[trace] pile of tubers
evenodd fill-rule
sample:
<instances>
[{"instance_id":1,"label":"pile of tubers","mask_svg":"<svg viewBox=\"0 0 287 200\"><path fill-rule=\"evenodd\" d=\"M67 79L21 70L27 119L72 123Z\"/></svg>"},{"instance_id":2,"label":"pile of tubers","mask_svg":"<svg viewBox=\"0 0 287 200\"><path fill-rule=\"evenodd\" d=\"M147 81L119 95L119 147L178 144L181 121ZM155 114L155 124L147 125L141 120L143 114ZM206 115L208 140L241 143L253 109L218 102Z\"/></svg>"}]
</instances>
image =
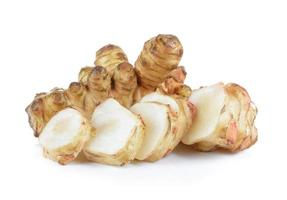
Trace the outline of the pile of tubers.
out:
<instances>
[{"instance_id":1,"label":"pile of tubers","mask_svg":"<svg viewBox=\"0 0 287 200\"><path fill-rule=\"evenodd\" d=\"M233 152L244 150L254 144L257 139L257 130L254 124L257 111L246 90L242 87L233 83L225 84L219 83L192 91L189 86L184 84L186 73L183 67L179 65L183 52L182 45L176 36L161 34L145 42L144 47L134 65L130 64L126 55L120 47L113 45L104 46L96 52L95 66L88 66L81 69L78 82L72 82L67 89L56 88L47 93L37 93L31 104L26 108L29 118L29 122L43 149L44 156L61 164L67 164L75 159L82 152L88 160L113 165L123 165L135 160L156 161L171 153L180 142L192 146L195 150L206 151L222 150Z\"/></svg>"}]
</instances>

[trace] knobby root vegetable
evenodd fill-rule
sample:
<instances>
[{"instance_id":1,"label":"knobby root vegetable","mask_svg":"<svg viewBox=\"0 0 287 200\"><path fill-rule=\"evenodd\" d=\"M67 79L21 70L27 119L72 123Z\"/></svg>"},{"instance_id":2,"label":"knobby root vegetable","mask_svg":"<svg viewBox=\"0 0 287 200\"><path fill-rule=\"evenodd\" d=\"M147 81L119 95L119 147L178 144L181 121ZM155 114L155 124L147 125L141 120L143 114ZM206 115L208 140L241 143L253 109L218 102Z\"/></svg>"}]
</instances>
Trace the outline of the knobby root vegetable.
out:
<instances>
[{"instance_id":1,"label":"knobby root vegetable","mask_svg":"<svg viewBox=\"0 0 287 200\"><path fill-rule=\"evenodd\" d=\"M138 68L152 68L156 75L163 76L152 88L145 85L145 82L140 81L141 75L135 71L132 65L128 63L127 57L121 48L114 45L108 45L97 51L95 63L99 66L91 67L86 67L82 68L79 74L79 82L72 82L67 90L61 89L55 89L48 93L41 93L35 97L33 102L25 109L29 116L30 125L34 131L34 135L38 137L44 127L51 117L59 111L67 107L71 107L83 111L86 117L90 117L96 106L110 97L114 98L127 108L131 106L145 95L149 93L154 92L156 88L165 83L166 88L162 87L163 91L167 94L177 94L183 96L190 96L191 89L182 83L186 74L183 67L176 67L180 60L182 53L182 47L179 41L175 36L169 35L159 35L145 43L144 49L137 61L144 60L145 54L149 55L151 63L159 63L154 65L146 65L138 66ZM164 73L160 72L163 65L166 69ZM153 45L153 49L148 47Z\"/></svg>"},{"instance_id":2,"label":"knobby root vegetable","mask_svg":"<svg viewBox=\"0 0 287 200\"><path fill-rule=\"evenodd\" d=\"M47 93L42 93L36 94L36 95L32 103L26 108L26 112L28 113L30 126L31 126L34 131L34 136L38 137L42 131L47 122L59 111L62 110L67 107L68 103L67 102L64 94L64 90L57 88L56 88Z\"/></svg>"},{"instance_id":3,"label":"knobby root vegetable","mask_svg":"<svg viewBox=\"0 0 287 200\"><path fill-rule=\"evenodd\" d=\"M197 113L194 119L193 125L186 135L182 140L182 142L189 145L193 145L194 148L201 151L212 151L217 149L221 149L233 152L243 150L249 147L257 141L257 130L254 124L254 122L257 112L255 105L251 101L250 97L245 89L237 84L231 83L224 85L222 82L211 86L204 87L194 91L190 98L191 102L197 107Z\"/></svg>"},{"instance_id":4,"label":"knobby root vegetable","mask_svg":"<svg viewBox=\"0 0 287 200\"><path fill-rule=\"evenodd\" d=\"M106 45L96 52L96 56L95 65L99 67L99 66L103 67L108 75L107 79L109 79L109 90L104 90L110 93L107 95L114 98L121 103L124 107L130 107L134 102L134 97L137 86L137 79L135 71L132 65L128 63L127 57L121 48L117 46L113 45ZM92 72L93 67L85 67L80 70L79 76L79 82L86 84L88 83L88 79ZM101 99L98 94L96 99ZM107 98L106 96L102 99L104 100Z\"/></svg>"},{"instance_id":5,"label":"knobby root vegetable","mask_svg":"<svg viewBox=\"0 0 287 200\"><path fill-rule=\"evenodd\" d=\"M138 78L139 86L138 91L143 97L147 93L156 89L158 85L162 83L167 77L169 73L173 70L177 68L180 61L183 53L183 49L181 44L177 37L172 35L165 35L161 34L145 42L143 49L135 63L135 68Z\"/></svg>"},{"instance_id":6,"label":"knobby root vegetable","mask_svg":"<svg viewBox=\"0 0 287 200\"><path fill-rule=\"evenodd\" d=\"M126 55L121 48L115 45L106 45L96 52L95 66L87 66L81 69L78 78L78 82L72 82L67 89L56 88L47 93L41 93L37 94L31 104L27 105L26 112L28 113L30 125L34 131L34 135L39 138L44 150L44 155L62 164L66 164L74 159L82 149L87 158L97 162L115 165L123 165L135 159L150 161L155 161L169 154L177 145L181 141L200 151L210 151L218 149L222 149L233 152L246 149L257 141L257 130L254 125L257 110L245 89L238 85L232 83L225 85L220 83L212 86L201 88L193 92L184 82L186 75L185 68L179 65L183 52L182 45L176 36L161 34L145 42L144 46L135 63L135 68L130 64ZM75 125L71 125L60 117L61 115L75 117ZM55 134L53 127L61 127L55 124L64 124L62 128ZM55 146L50 147L50 139ZM98 134L94 135L96 127ZM81 126L76 126L80 122ZM59 143L54 142L59 139Z\"/></svg>"},{"instance_id":7,"label":"knobby root vegetable","mask_svg":"<svg viewBox=\"0 0 287 200\"><path fill-rule=\"evenodd\" d=\"M112 76L117 66L122 63L127 62L128 62L128 59L126 55L123 50L119 47L118 46L109 44L103 47L96 52L96 58L95 63L94 61L95 66L102 66L106 68L107 70L111 75Z\"/></svg>"},{"instance_id":8,"label":"knobby root vegetable","mask_svg":"<svg viewBox=\"0 0 287 200\"><path fill-rule=\"evenodd\" d=\"M114 99L110 98L105 101L97 107L92 115L92 125L97 129L97 133L94 137L90 139L84 150L84 154L86 155L87 159L100 163L110 164L115 165L122 165L134 160L135 156L142 144L143 139L144 135L144 125L141 118L137 115L133 113L121 105Z\"/></svg>"},{"instance_id":9,"label":"knobby root vegetable","mask_svg":"<svg viewBox=\"0 0 287 200\"><path fill-rule=\"evenodd\" d=\"M77 156L82 150L84 146L89 139L91 135L93 135L95 131L88 120L78 111L74 109L70 108L66 108L53 116L46 125L39 137L39 141L43 148L43 152L44 156L48 158L56 161L61 164L66 164L74 160Z\"/></svg>"}]
</instances>

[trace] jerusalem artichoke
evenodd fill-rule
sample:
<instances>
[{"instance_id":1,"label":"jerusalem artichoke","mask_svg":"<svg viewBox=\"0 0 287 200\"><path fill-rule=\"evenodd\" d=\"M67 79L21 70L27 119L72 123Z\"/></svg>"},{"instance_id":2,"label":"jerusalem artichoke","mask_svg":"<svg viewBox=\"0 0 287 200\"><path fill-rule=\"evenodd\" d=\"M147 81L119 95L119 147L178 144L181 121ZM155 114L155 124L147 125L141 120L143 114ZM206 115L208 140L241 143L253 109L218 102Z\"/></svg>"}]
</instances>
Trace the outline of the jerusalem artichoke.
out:
<instances>
[{"instance_id":1,"label":"jerusalem artichoke","mask_svg":"<svg viewBox=\"0 0 287 200\"><path fill-rule=\"evenodd\" d=\"M109 164L116 165L122 165L134 160L136 154L141 146L143 140L144 134L144 125L141 118L122 106L114 99L110 98L105 101L96 108L92 115L92 125L96 127L97 133L94 137L90 139L84 150L84 153L88 159L96 162Z\"/></svg>"},{"instance_id":2,"label":"jerusalem artichoke","mask_svg":"<svg viewBox=\"0 0 287 200\"><path fill-rule=\"evenodd\" d=\"M172 134L175 129L176 117L168 105L161 104L156 102L141 102L137 103L131 107L131 111L141 116L144 122L145 126L145 134L144 138L143 143L139 151L136 155L136 159L141 160L147 160L152 161L160 159L163 156L161 155L158 157L153 157L155 153L156 155L161 149L162 144L165 140L165 138ZM152 159L148 158L152 157Z\"/></svg>"},{"instance_id":3,"label":"jerusalem artichoke","mask_svg":"<svg viewBox=\"0 0 287 200\"><path fill-rule=\"evenodd\" d=\"M138 77L138 81L140 84L140 89L144 91L143 97L146 92L147 91L151 91L155 90L157 86L165 80L167 76L172 70L177 68L183 53L183 49L181 44L177 37L172 35L163 35L161 34L145 42L143 49L141 53L135 63L135 69Z\"/></svg>"},{"instance_id":4,"label":"jerusalem artichoke","mask_svg":"<svg viewBox=\"0 0 287 200\"><path fill-rule=\"evenodd\" d=\"M224 85L223 82L215 85L201 88L193 92L190 99L196 106L198 111L191 128L182 140L184 144L192 145L195 149L203 151L210 151L218 149L223 149L229 151L239 151L247 148L256 142L257 138L257 130L254 124L254 121L256 116L257 110L250 98L246 90L237 84L231 83Z\"/></svg>"},{"instance_id":5,"label":"jerusalem artichoke","mask_svg":"<svg viewBox=\"0 0 287 200\"><path fill-rule=\"evenodd\" d=\"M95 63L94 61L95 66L102 66L106 68L108 72L111 76L113 75L114 71L119 64L126 62L128 62L128 59L126 55L121 48L115 45L112 45L110 44L103 47L96 52L96 58Z\"/></svg>"},{"instance_id":6,"label":"jerusalem artichoke","mask_svg":"<svg viewBox=\"0 0 287 200\"><path fill-rule=\"evenodd\" d=\"M61 164L66 164L71 161L75 159L82 150L87 141L89 140L90 136L94 134L94 129L91 125L89 121L81 115L81 113L74 109L67 108L57 113L57 114L52 117L46 125L39 137L39 141L43 148L43 152L45 157L49 158L58 162Z\"/></svg>"},{"instance_id":7,"label":"jerusalem artichoke","mask_svg":"<svg viewBox=\"0 0 287 200\"><path fill-rule=\"evenodd\" d=\"M160 103L169 106L171 115L170 120L171 125L169 128L168 132L165 136L157 146L151 155L144 160L154 161L159 159L169 154L177 145L185 134L189 128L192 122L192 114L188 109L188 113L185 110L187 106L187 101L179 98L176 98L162 94L158 92L154 92L147 95L142 98L139 102L149 102ZM150 112L152 116L155 111L147 106L146 105L147 109L143 112ZM145 138L148 134L152 134L147 129ZM144 122L147 123L145 120L147 118L144 118ZM141 114L140 110L138 114ZM146 120L152 120L151 118ZM137 104L133 105L136 107ZM133 106L131 109L133 110ZM150 124L146 124L147 126Z\"/></svg>"},{"instance_id":8,"label":"jerusalem artichoke","mask_svg":"<svg viewBox=\"0 0 287 200\"><path fill-rule=\"evenodd\" d=\"M130 64L126 55L120 47L113 45L106 45L96 52L95 66L88 66L81 69L77 82L72 82L66 90L56 88L47 93L40 93L36 95L32 103L26 108L29 118L30 125L34 131L34 135L39 138L45 156L60 163L65 164L75 159L82 150L87 159L101 163L116 165L123 165L135 159L150 161L155 161L169 154L177 145L181 141L199 151L209 151L220 149L233 152L246 149L257 141L257 130L254 124L257 111L246 90L240 86L232 83L226 85L222 83L192 91L189 86L184 84L186 73L182 66L178 66L183 53L182 45L176 36L161 34L147 41L135 63L135 68Z\"/></svg>"}]
</instances>

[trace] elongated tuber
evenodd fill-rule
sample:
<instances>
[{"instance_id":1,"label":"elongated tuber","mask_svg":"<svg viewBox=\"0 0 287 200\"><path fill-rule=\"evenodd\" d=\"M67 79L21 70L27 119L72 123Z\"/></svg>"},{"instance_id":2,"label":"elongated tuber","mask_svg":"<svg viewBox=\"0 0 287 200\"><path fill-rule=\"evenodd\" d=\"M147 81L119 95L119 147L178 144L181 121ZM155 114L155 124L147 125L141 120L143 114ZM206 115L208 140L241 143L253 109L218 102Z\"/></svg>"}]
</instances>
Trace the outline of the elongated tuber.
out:
<instances>
[{"instance_id":1,"label":"elongated tuber","mask_svg":"<svg viewBox=\"0 0 287 200\"><path fill-rule=\"evenodd\" d=\"M141 53L135 63L135 68L140 86L144 90L151 90L151 91L155 90L158 85L164 81L172 70L177 68L183 53L183 49L181 44L177 37L172 35L162 35L162 34L145 42L143 49Z\"/></svg>"}]
</instances>

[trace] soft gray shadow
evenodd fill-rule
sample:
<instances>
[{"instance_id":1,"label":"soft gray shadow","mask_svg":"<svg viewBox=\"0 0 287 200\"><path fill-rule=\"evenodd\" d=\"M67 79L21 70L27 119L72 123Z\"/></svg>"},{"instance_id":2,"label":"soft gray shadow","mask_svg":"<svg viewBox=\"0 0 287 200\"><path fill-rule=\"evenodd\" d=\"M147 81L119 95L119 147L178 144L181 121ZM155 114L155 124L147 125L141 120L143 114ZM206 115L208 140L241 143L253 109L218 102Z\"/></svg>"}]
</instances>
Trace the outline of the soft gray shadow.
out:
<instances>
[{"instance_id":1,"label":"soft gray shadow","mask_svg":"<svg viewBox=\"0 0 287 200\"><path fill-rule=\"evenodd\" d=\"M180 143L175 149L175 150L171 153L176 155L179 157L185 157L189 159L191 158L195 158L196 159L201 158L206 159L208 156L208 158L212 158L224 156L228 156L234 154L229 152L223 151L218 150L213 152L203 152L194 150L190 145L186 145L182 143Z\"/></svg>"}]
</instances>

